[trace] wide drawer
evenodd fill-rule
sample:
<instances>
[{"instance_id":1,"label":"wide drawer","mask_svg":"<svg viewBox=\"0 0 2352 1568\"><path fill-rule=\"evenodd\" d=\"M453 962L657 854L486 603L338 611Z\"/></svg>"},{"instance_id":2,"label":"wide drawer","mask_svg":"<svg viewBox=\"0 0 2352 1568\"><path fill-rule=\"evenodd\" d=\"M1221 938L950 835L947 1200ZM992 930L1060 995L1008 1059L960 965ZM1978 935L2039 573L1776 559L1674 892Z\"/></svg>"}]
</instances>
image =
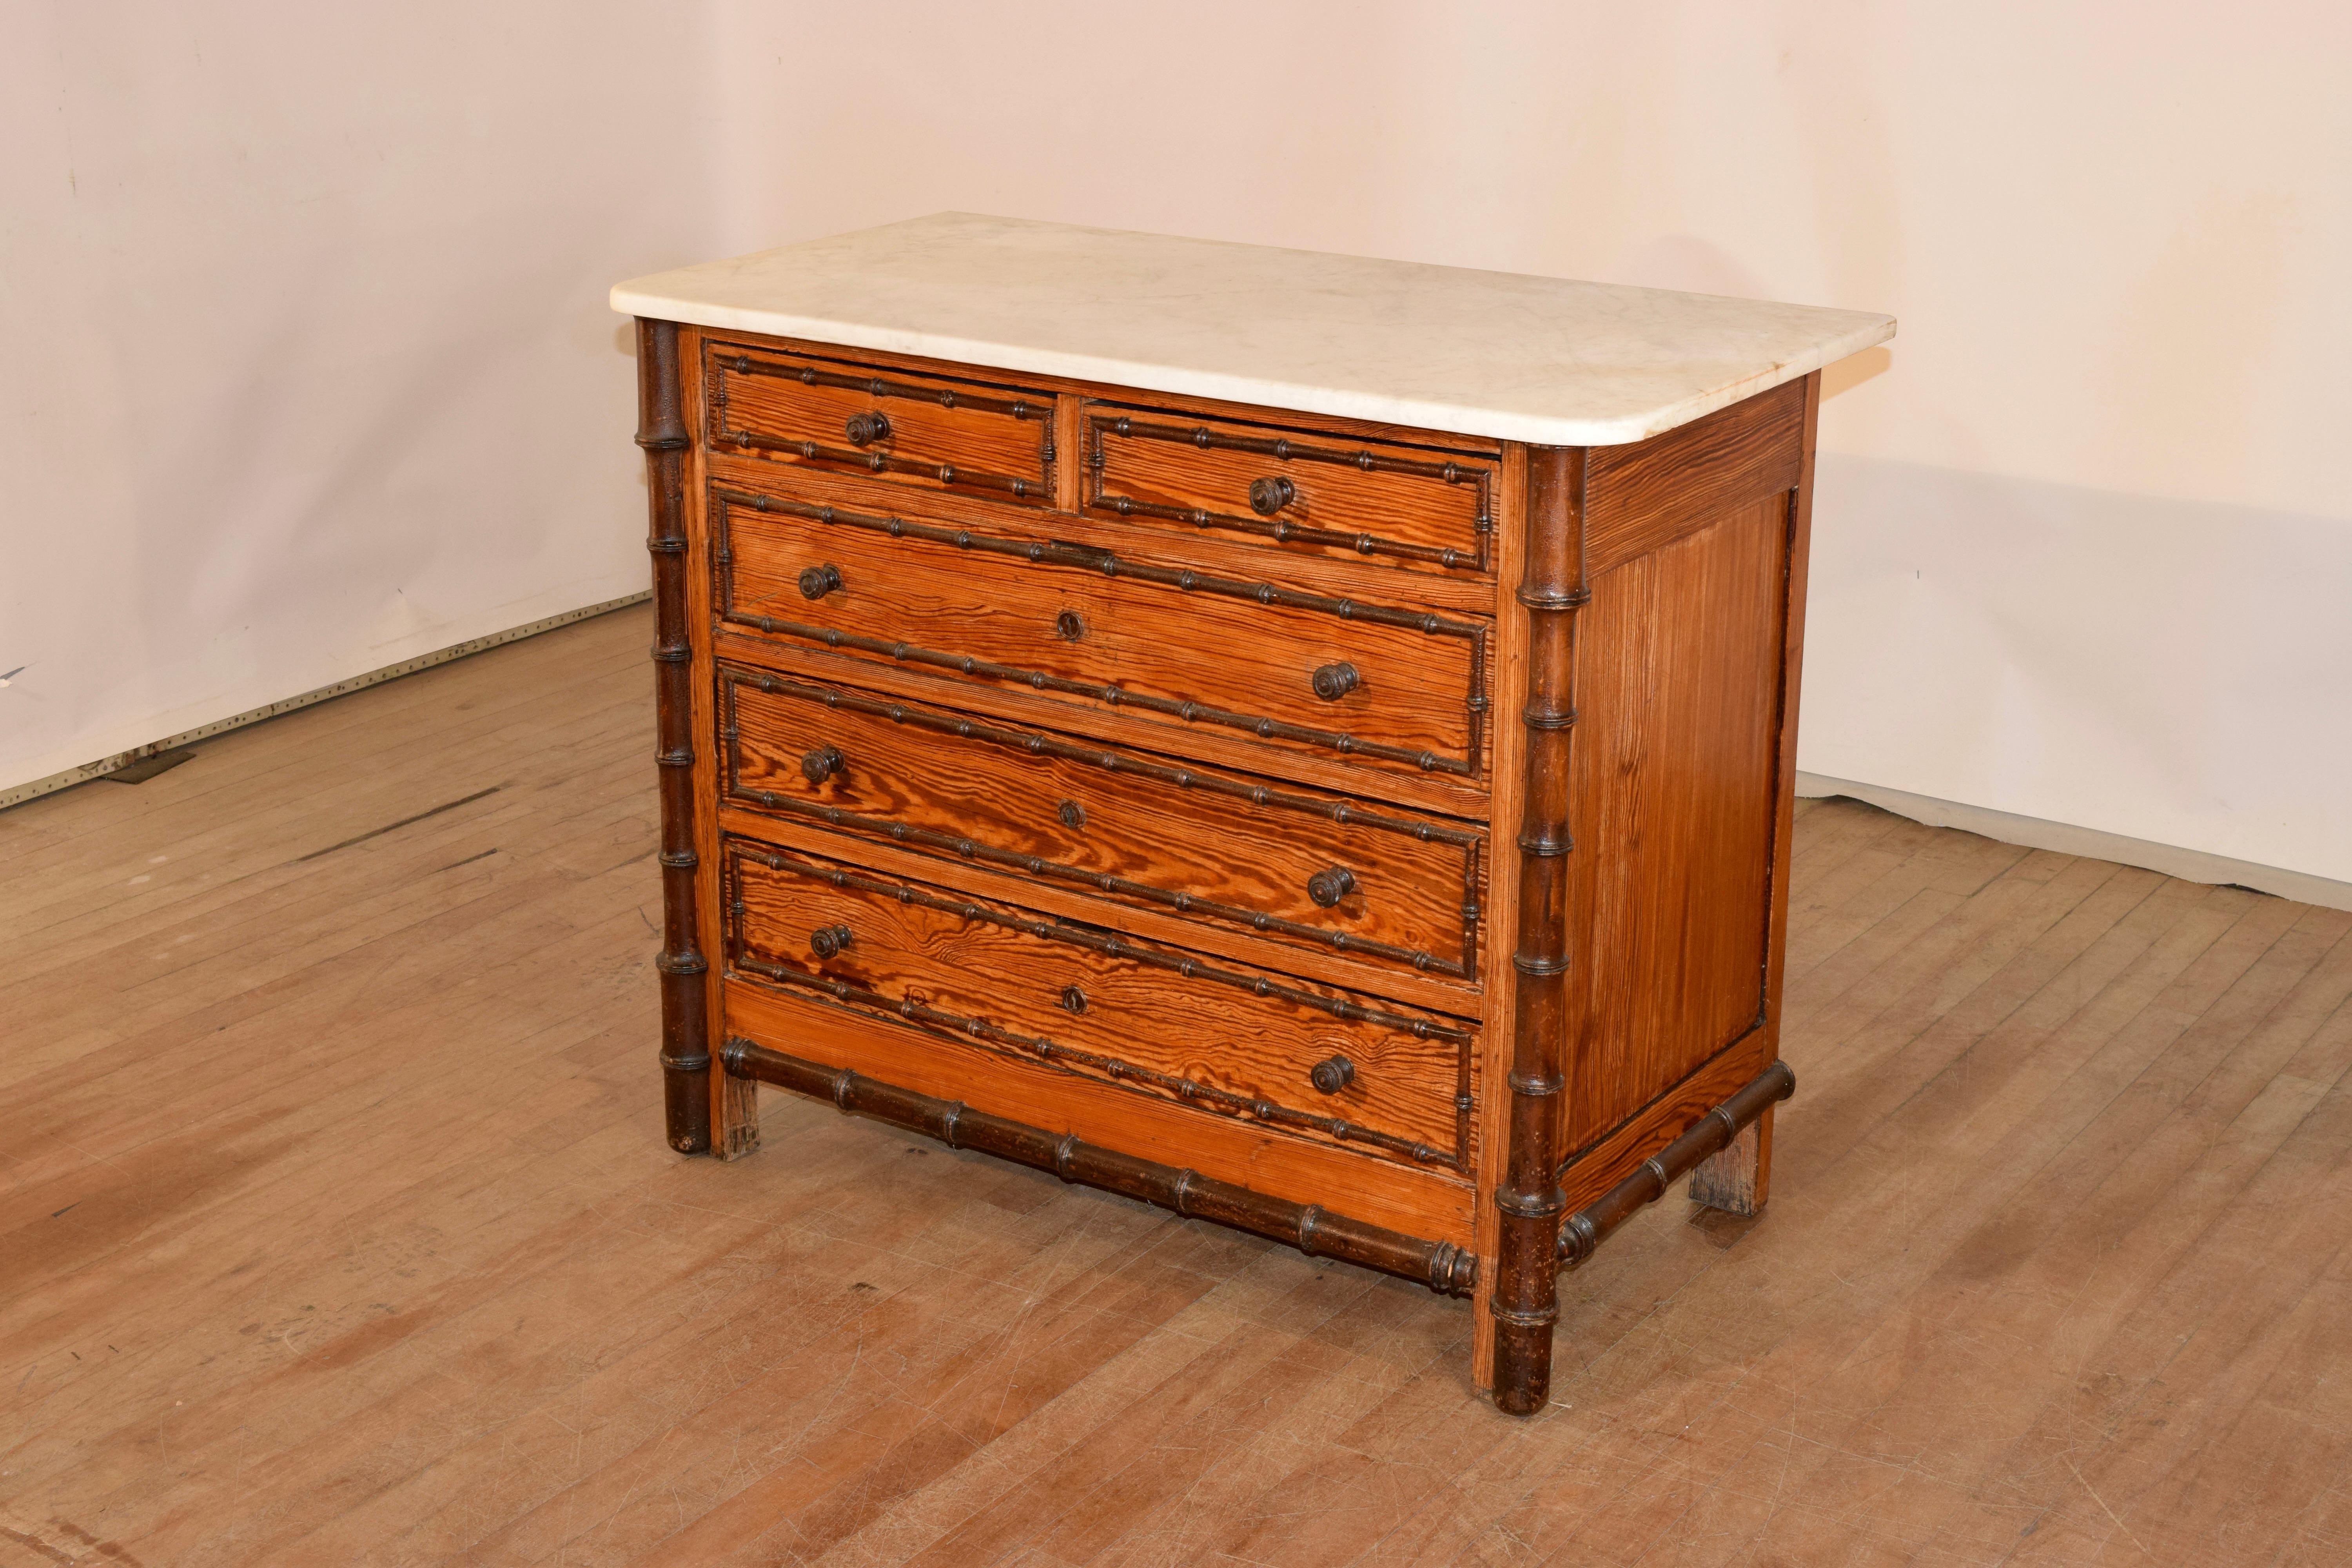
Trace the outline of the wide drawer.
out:
<instances>
[{"instance_id":1,"label":"wide drawer","mask_svg":"<svg viewBox=\"0 0 2352 1568\"><path fill-rule=\"evenodd\" d=\"M1487 621L1319 595L1185 569L1132 562L1097 549L940 525L719 487L709 495L719 617L772 637L889 660L953 680L1010 685L1138 714L1171 726L1207 725L1244 731L1270 743L1475 779L1483 773Z\"/></svg>"},{"instance_id":2,"label":"wide drawer","mask_svg":"<svg viewBox=\"0 0 2352 1568\"><path fill-rule=\"evenodd\" d=\"M1089 514L1181 533L1205 531L1287 549L1472 574L1489 574L1499 462L1495 457L1279 430L1196 417L1178 411L1088 404L1084 413L1084 506Z\"/></svg>"},{"instance_id":3,"label":"wide drawer","mask_svg":"<svg viewBox=\"0 0 2352 1568\"><path fill-rule=\"evenodd\" d=\"M727 802L1081 889L1099 898L1174 910L1191 920L1223 922L1286 944L1335 952L1371 968L1402 968L1467 982L1475 974L1482 833L1469 826L1189 764L1175 763L941 710L756 670L721 666L718 673L722 787Z\"/></svg>"},{"instance_id":4,"label":"wide drawer","mask_svg":"<svg viewBox=\"0 0 2352 1568\"><path fill-rule=\"evenodd\" d=\"M706 345L705 382L710 449L824 471L862 474L909 488L979 495L1039 508L1052 504L1055 395L1013 385L924 375L715 341Z\"/></svg>"},{"instance_id":5,"label":"wide drawer","mask_svg":"<svg viewBox=\"0 0 2352 1568\"><path fill-rule=\"evenodd\" d=\"M1468 1026L1128 939L1095 927L1050 921L1014 908L732 837L723 841L729 963L735 973L824 997L853 1010L1216 1114L1419 1166L1465 1168L1472 1104Z\"/></svg>"}]
</instances>

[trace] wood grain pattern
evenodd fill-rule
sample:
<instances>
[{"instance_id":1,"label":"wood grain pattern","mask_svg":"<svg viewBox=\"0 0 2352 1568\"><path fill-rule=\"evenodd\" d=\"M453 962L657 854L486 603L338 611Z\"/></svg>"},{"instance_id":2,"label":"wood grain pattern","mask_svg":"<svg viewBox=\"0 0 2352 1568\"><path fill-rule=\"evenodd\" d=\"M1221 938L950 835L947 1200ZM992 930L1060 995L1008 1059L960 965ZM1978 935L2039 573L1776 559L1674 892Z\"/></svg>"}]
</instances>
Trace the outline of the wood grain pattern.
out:
<instances>
[{"instance_id":1,"label":"wood grain pattern","mask_svg":"<svg viewBox=\"0 0 2352 1568\"><path fill-rule=\"evenodd\" d=\"M1579 706L1572 818L1581 853L1570 858L1585 960L1577 974L1577 1063L1562 1147L1577 1151L1761 1021L1782 668L1786 500L1775 497L1596 578L1579 626Z\"/></svg>"},{"instance_id":2,"label":"wood grain pattern","mask_svg":"<svg viewBox=\"0 0 2352 1568\"><path fill-rule=\"evenodd\" d=\"M1570 1214L1588 1206L1705 1114L1752 1079L1774 1060L1760 1030L1745 1036L1669 1086L1561 1163L1559 1177Z\"/></svg>"},{"instance_id":3,"label":"wood grain pattern","mask_svg":"<svg viewBox=\"0 0 2352 1568\"><path fill-rule=\"evenodd\" d=\"M1773 1061L1759 1075L1715 1103L1663 1148L1641 1163L1595 1201L1570 1215L1559 1233L1559 1250L1562 1266L1573 1268L1589 1261L1602 1242L1642 1209L1668 1196L1676 1182L1735 1144L1763 1113L1795 1092L1794 1073L1784 1061Z\"/></svg>"},{"instance_id":4,"label":"wood grain pattern","mask_svg":"<svg viewBox=\"0 0 2352 1568\"><path fill-rule=\"evenodd\" d=\"M1497 464L1485 456L1369 441L1339 442L1280 427L1219 421L1182 408L1095 404L1083 411L1085 510L1137 530L1233 536L1280 551L1348 556L1417 571L1489 574L1496 507ZM1253 489L1278 486L1279 497Z\"/></svg>"},{"instance_id":5,"label":"wood grain pattern","mask_svg":"<svg viewBox=\"0 0 2352 1568\"><path fill-rule=\"evenodd\" d=\"M647 1045L660 1025L651 957L662 915L647 605L491 650L202 742L194 761L135 787L82 786L0 813L0 1343L9 1373L0 1473L0 1554L185 1568L413 1563L1021 1562L1906 1563L2325 1564L2339 1556L2352 1439L2345 1237L2352 1233L2352 915L1924 826L1848 800L1798 803L1782 1050L1804 1086L1778 1113L1771 1207L1753 1223L1666 1200L1641 1213L1564 1284L1552 1404L1532 1422L1499 1415L1470 1388L1471 1304L768 1092L765 1155L730 1166L670 1154ZM1345 1183L1328 1167L1291 1181L1308 1202ZM1418 1173L1319 1148L1324 1162Z\"/></svg>"},{"instance_id":6,"label":"wood grain pattern","mask_svg":"<svg viewBox=\"0 0 2352 1568\"><path fill-rule=\"evenodd\" d=\"M719 792L728 803L820 823L848 835L887 838L932 855L974 861L1008 874L1063 883L1113 902L1172 909L1192 921L1222 921L1278 944L1333 953L1371 985L1398 967L1475 986L1484 834L1443 819L1370 807L1347 797L1118 751L939 709L730 666L719 670L719 732L727 763Z\"/></svg>"},{"instance_id":7,"label":"wood grain pattern","mask_svg":"<svg viewBox=\"0 0 2352 1568\"><path fill-rule=\"evenodd\" d=\"M1377 603L1402 600L1439 613L1495 614L1498 592L1496 581L1465 574L1416 573L1401 588L1397 568L1357 556L1281 550L1214 531L1140 530L1114 516L1055 510L1047 519L1018 511L981 498L933 491L921 497L920 511L927 521L1045 536L1101 550L1141 563L1198 570L1333 597L1359 597ZM797 470L790 476L789 493L803 500L869 510L877 492L861 479ZM723 454L703 454L711 481L724 489L755 491L781 489L774 468ZM1063 465L1074 476L1084 465ZM1074 479L1071 505L1077 505Z\"/></svg>"},{"instance_id":8,"label":"wood grain pattern","mask_svg":"<svg viewBox=\"0 0 2352 1568\"><path fill-rule=\"evenodd\" d=\"M1177 761L1197 761L1234 771L1276 776L1287 782L1474 822L1486 818L1488 797L1484 785L1449 773L1410 773L1386 766L1363 765L1338 754L1302 748L1283 749L1272 762L1267 746L1244 732L1202 725L1175 732L1156 718L1096 704L1078 704L1025 688L973 683L948 687L919 668L856 657L722 626L715 628L710 640L719 658L730 663L930 704L947 702L973 714L1102 742Z\"/></svg>"},{"instance_id":9,"label":"wood grain pattern","mask_svg":"<svg viewBox=\"0 0 2352 1568\"><path fill-rule=\"evenodd\" d=\"M772 1048L987 1111L1298 1203L1314 1203L1345 1192L1354 1216L1407 1234L1463 1244L1468 1239L1471 1191L1468 1183L1444 1169L1369 1157L1361 1151L1199 1110L1101 1079L1003 1055L909 1027L877 1027L872 1020L812 995L749 984L726 985L727 1032Z\"/></svg>"},{"instance_id":10,"label":"wood grain pattern","mask_svg":"<svg viewBox=\"0 0 2352 1568\"><path fill-rule=\"evenodd\" d=\"M1382 440L1475 454L1499 454L1506 444L1494 437L1452 433L1204 397L1186 396L1184 405L1208 417L1330 434L1345 440ZM1011 374L983 369L958 362L814 342L740 332L726 334L730 341L792 354L853 358L862 363L951 379L972 377L1002 380ZM1023 374L1015 378L1024 385L1087 400L1107 400L1150 405L1163 401L1166 394L1072 378Z\"/></svg>"},{"instance_id":11,"label":"wood grain pattern","mask_svg":"<svg viewBox=\"0 0 2352 1568\"><path fill-rule=\"evenodd\" d=\"M1505 721L1493 726L1494 788L1489 822L1502 828L1490 837L1486 928L1505 939L1488 938L1484 950L1485 1009L1479 1047L1482 1083L1507 1084L1515 1046L1517 971L1511 962L1517 931L1519 852L1512 826L1522 820L1526 786L1527 727ZM1479 1389L1493 1388L1496 1320L1490 1309L1499 1258L1501 1212L1492 1202L1478 1205L1476 1241L1479 1268L1472 1331L1472 1379ZM1524 578L1529 452L1524 446L1513 445L1502 456L1498 500L1503 525L1497 531L1496 573L1498 583L1517 584ZM1528 702L1528 610L1515 592L1499 595L1496 607L1497 658L1494 679L1496 711L1503 716L1524 711ZM1505 1180L1508 1148L1505 1119L1487 1114L1476 1125L1475 1165L1479 1191L1491 1194Z\"/></svg>"},{"instance_id":12,"label":"wood grain pattern","mask_svg":"<svg viewBox=\"0 0 2352 1568\"><path fill-rule=\"evenodd\" d=\"M1295 1135L1423 1164L1465 1166L1470 1111L1456 1100L1471 1091L1470 1030L1456 1023L1040 918L1014 907L871 874L854 866L733 839L725 846L730 879L730 973L817 994L898 1027L918 1025L978 1049L1039 1060L1210 1114L1244 1119ZM1344 1084L1327 1093L1309 1081L1312 1068L1336 1058L1349 1066Z\"/></svg>"},{"instance_id":13,"label":"wood grain pattern","mask_svg":"<svg viewBox=\"0 0 2352 1568\"><path fill-rule=\"evenodd\" d=\"M1081 422L1084 398L1072 393L1057 395L1054 424L1054 440L1056 452L1072 454L1071 461L1056 461L1054 469L1053 508L1057 513L1073 518L1082 510L1083 475Z\"/></svg>"},{"instance_id":14,"label":"wood grain pattern","mask_svg":"<svg viewBox=\"0 0 2352 1568\"><path fill-rule=\"evenodd\" d=\"M1475 1281L1475 1258L1451 1242L1432 1242L1366 1224L1319 1204L1296 1204L1098 1145L893 1086L847 1069L833 1069L738 1039L728 1041L723 1055L729 1073L772 1083L833 1104L845 1113L874 1117L961 1150L973 1150L1166 1209L1184 1218L1199 1218L1280 1242L1309 1257L1331 1258L1425 1285L1440 1295L1467 1295Z\"/></svg>"},{"instance_id":15,"label":"wood grain pattern","mask_svg":"<svg viewBox=\"0 0 2352 1568\"><path fill-rule=\"evenodd\" d=\"M685 535L685 611L692 658L689 663L694 763L690 772L693 792L694 889L700 952L708 956L723 952L724 936L716 805L722 758L709 739L717 733L712 650L707 629L712 625L710 536L705 501L708 488L707 447L696 441L686 453ZM737 1160L758 1151L759 1132L756 1084L730 1078L715 1066L709 1078L710 1152L721 1161ZM681 327L678 349L681 402L688 411L704 407L702 331ZM721 1016L719 963L708 963L701 979L705 1018L714 1020Z\"/></svg>"},{"instance_id":16,"label":"wood grain pattern","mask_svg":"<svg viewBox=\"0 0 2352 1568\"><path fill-rule=\"evenodd\" d=\"M1275 952L1255 933L1147 905L1108 905L1097 893L992 869L979 860L945 859L919 853L892 840L861 838L853 853L859 864L886 875L938 885L984 899L1012 899L1042 915L1086 925L1108 925L1142 940L1262 967L1277 955L1284 973L1348 990L1370 991L1417 1009L1468 1019L1483 1008L1476 996L1452 981L1396 968L1379 970L1376 984L1368 984L1365 966L1315 950L1295 946ZM718 816L721 831L822 856L836 857L848 853L838 832L829 826L774 814L722 806ZM710 951L721 951L715 937Z\"/></svg>"},{"instance_id":17,"label":"wood grain pattern","mask_svg":"<svg viewBox=\"0 0 2352 1568\"><path fill-rule=\"evenodd\" d=\"M1138 711L1175 744L1192 727L1242 730L1276 749L1318 749L1378 765L1475 775L1482 761L1488 624L1353 600L1317 609L1273 586L1199 575L1191 590L1091 556L1008 533L951 529L960 544L919 536L938 526L868 513L827 507L813 518L722 490L710 500L720 571L718 613L732 626L812 646L864 650L956 684L977 681L1047 689L1081 706ZM1328 700L1316 692L1318 672L1344 666L1356 673L1355 687ZM812 600L802 587L802 574L831 567L840 584Z\"/></svg>"},{"instance_id":18,"label":"wood grain pattern","mask_svg":"<svg viewBox=\"0 0 2352 1568\"><path fill-rule=\"evenodd\" d=\"M866 841L904 878L909 859L993 868L1014 903L1073 918L1049 884L1080 887L1136 925L1150 904L1328 956L1332 919L1349 919L1359 875L1276 826L1209 842L1185 795L1193 763L1149 761L1120 780L1134 831L1087 839L1087 743L994 728L970 709L1218 762L1217 731L1247 734L1246 765L1311 779L1322 755L1486 784L1490 662L1519 660L1522 761L1508 805L1517 875L1507 1137L1475 1142L1465 1099L1450 1158L1463 1170L1486 1166L1496 1209L1480 1299L1495 1323L1476 1351L1507 1410L1542 1408L1555 1305L1548 1238L1568 1205L1554 1173L1638 1124L1673 1139L1675 1088L1769 1015L1775 830L1786 821L1787 536L1745 552L1721 543L1765 510L1787 515L1809 437L1801 394L1775 393L1636 448L1546 454L1544 479L1505 494L1505 462L1353 430L1353 458L1336 443L1196 410L1079 399L1101 389L1040 385L1061 400L1039 416L1063 448L1076 428L1086 521L944 496L914 519L870 510L857 479L815 474L782 489L732 455L709 463L716 653L749 660L719 690L730 818L764 813ZM835 997L1020 1048L1068 1049L1077 1066L1181 1096L1218 1098L1207 1080L935 1004L931 977L906 994L835 979ZM1336 730L1265 695L1276 669L1313 667L1318 703L1399 690L1352 657L1368 635L1463 636L1467 668L1420 659L1408 702ZM1446 950L1434 906L1349 933L1357 958L1469 981L1478 961L1475 939ZM1508 648L1447 574L1492 571L1498 531L1528 527ZM1258 557L1315 578L1313 589L1204 571L1199 560ZM1465 1035L1461 1082L1495 1080L1498 1018ZM1340 621L1354 642L1301 663L1290 652L1315 615ZM845 738L896 768L873 799L845 765ZM963 919L976 882L960 870L952 892L912 907ZM1297 1108L1233 1092L1225 1109L1295 1118ZM1444 611L1389 593L1408 579L1442 590ZM743 965L783 984L812 976L747 952ZM974 758L974 744L1022 762L1017 783ZM1447 542L1466 493L1475 554ZM1311 877L1322 896L1282 908L1281 888ZM1145 811L1179 825L1172 835L1144 830ZM1253 639L1248 624L1275 610L1286 617ZM1067 474L1045 497L1069 504Z\"/></svg>"},{"instance_id":19,"label":"wood grain pattern","mask_svg":"<svg viewBox=\"0 0 2352 1568\"><path fill-rule=\"evenodd\" d=\"M1036 509L1053 506L1058 451L1055 436L1055 398L1051 392L967 375L954 378L914 375L835 354L777 353L723 337L705 343L706 447L781 467L853 474L894 487L981 493L1000 504ZM874 420L875 436L858 426Z\"/></svg>"},{"instance_id":20,"label":"wood grain pattern","mask_svg":"<svg viewBox=\"0 0 2352 1568\"><path fill-rule=\"evenodd\" d=\"M1765 499L1784 495L1797 486L1812 447L1806 417L1809 379L1787 384L1643 442L1592 449L1592 516L1589 522L1590 569L1596 577Z\"/></svg>"}]
</instances>

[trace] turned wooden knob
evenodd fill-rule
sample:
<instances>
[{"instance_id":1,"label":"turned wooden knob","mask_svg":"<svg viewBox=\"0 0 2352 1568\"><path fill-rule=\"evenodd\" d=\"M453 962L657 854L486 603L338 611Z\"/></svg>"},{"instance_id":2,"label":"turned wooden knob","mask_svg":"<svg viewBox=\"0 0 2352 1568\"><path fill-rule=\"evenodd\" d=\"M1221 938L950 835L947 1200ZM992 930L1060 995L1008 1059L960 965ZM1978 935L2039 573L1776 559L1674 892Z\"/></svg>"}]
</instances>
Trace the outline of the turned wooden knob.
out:
<instances>
[{"instance_id":1,"label":"turned wooden knob","mask_svg":"<svg viewBox=\"0 0 2352 1568\"><path fill-rule=\"evenodd\" d=\"M1335 1056L1313 1066L1309 1074L1310 1082L1317 1090L1327 1095L1336 1094L1349 1086L1356 1074L1353 1065L1345 1056Z\"/></svg>"},{"instance_id":2,"label":"turned wooden knob","mask_svg":"<svg viewBox=\"0 0 2352 1568\"><path fill-rule=\"evenodd\" d=\"M1325 701L1336 701L1358 689L1361 682L1360 674L1351 663L1343 661L1318 668L1313 673L1311 682L1315 695Z\"/></svg>"},{"instance_id":3,"label":"turned wooden knob","mask_svg":"<svg viewBox=\"0 0 2352 1568\"><path fill-rule=\"evenodd\" d=\"M1291 503L1296 499L1296 487L1289 479L1282 477L1266 477L1253 480L1248 489L1248 499L1253 510L1263 516L1271 516Z\"/></svg>"},{"instance_id":4,"label":"turned wooden knob","mask_svg":"<svg viewBox=\"0 0 2352 1568\"><path fill-rule=\"evenodd\" d=\"M863 447L877 442L888 440L891 435L891 425L887 416L877 411L866 411L850 415L845 421L845 436L854 447Z\"/></svg>"},{"instance_id":5,"label":"turned wooden knob","mask_svg":"<svg viewBox=\"0 0 2352 1568\"><path fill-rule=\"evenodd\" d=\"M804 598L814 601L843 587L843 577L837 566L829 563L806 567L798 575L798 586Z\"/></svg>"},{"instance_id":6,"label":"turned wooden knob","mask_svg":"<svg viewBox=\"0 0 2352 1568\"><path fill-rule=\"evenodd\" d=\"M820 961L829 960L852 946L853 933L845 924L837 924L828 927L821 927L811 933L810 945L813 952Z\"/></svg>"},{"instance_id":7,"label":"turned wooden knob","mask_svg":"<svg viewBox=\"0 0 2352 1568\"><path fill-rule=\"evenodd\" d=\"M821 784L827 779L842 772L845 766L845 755L837 748L828 745L810 751L801 759L801 770L810 784Z\"/></svg>"},{"instance_id":8,"label":"turned wooden knob","mask_svg":"<svg viewBox=\"0 0 2352 1568\"><path fill-rule=\"evenodd\" d=\"M1307 880L1307 889L1312 901L1320 908L1328 909L1336 906L1356 889L1356 879L1350 870L1343 867L1335 866L1311 875Z\"/></svg>"}]
</instances>

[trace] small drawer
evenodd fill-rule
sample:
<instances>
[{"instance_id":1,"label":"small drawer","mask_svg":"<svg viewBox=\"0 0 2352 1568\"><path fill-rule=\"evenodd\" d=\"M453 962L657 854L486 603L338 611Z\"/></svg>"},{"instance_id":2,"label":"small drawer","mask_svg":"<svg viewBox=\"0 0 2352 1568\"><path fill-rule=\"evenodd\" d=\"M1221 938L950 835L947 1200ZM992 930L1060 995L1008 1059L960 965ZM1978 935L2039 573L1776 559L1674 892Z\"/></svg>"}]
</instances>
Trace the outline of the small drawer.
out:
<instances>
[{"instance_id":1,"label":"small drawer","mask_svg":"<svg viewBox=\"0 0 2352 1568\"><path fill-rule=\"evenodd\" d=\"M910 488L974 495L1041 508L1052 505L1055 395L993 384L936 377L722 342L706 346L705 378L709 447L716 451L831 472L860 474Z\"/></svg>"},{"instance_id":2,"label":"small drawer","mask_svg":"<svg viewBox=\"0 0 2352 1568\"><path fill-rule=\"evenodd\" d=\"M947 526L715 486L709 500L720 621L776 638L888 660L953 680L1008 685L1129 712L1170 726L1206 725L1249 733L1273 745L1324 752L1384 766L1481 777L1489 622L1478 617L1411 610L1124 559L1091 547Z\"/></svg>"},{"instance_id":3,"label":"small drawer","mask_svg":"<svg viewBox=\"0 0 2352 1568\"><path fill-rule=\"evenodd\" d=\"M1088 404L1084 412L1084 507L1090 516L1121 519L1150 529L1254 539L1282 549L1361 559L1467 575L1489 575L1499 460L1496 458L1195 418L1180 412Z\"/></svg>"},{"instance_id":4,"label":"small drawer","mask_svg":"<svg viewBox=\"0 0 2352 1568\"><path fill-rule=\"evenodd\" d=\"M724 841L728 963L734 974L828 998L837 1005L1220 1115L1423 1166L1465 1168L1471 1111L1472 1026L1120 936L733 837Z\"/></svg>"},{"instance_id":5,"label":"small drawer","mask_svg":"<svg viewBox=\"0 0 2352 1568\"><path fill-rule=\"evenodd\" d=\"M1475 976L1482 832L1465 825L1112 749L949 711L748 668L719 667L722 795L726 802L1137 905L1235 927L1278 943L1331 952L1361 964L1375 985L1381 970L1400 968L1470 983Z\"/></svg>"}]
</instances>

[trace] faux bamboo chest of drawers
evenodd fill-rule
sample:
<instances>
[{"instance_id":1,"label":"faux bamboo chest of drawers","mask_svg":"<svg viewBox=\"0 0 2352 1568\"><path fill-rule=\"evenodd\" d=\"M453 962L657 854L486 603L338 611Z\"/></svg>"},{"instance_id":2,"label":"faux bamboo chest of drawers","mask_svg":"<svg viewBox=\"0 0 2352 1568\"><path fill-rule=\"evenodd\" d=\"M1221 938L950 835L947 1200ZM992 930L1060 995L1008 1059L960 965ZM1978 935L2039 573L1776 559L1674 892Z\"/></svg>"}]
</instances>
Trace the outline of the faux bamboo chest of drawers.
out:
<instances>
[{"instance_id":1,"label":"faux bamboo chest of drawers","mask_svg":"<svg viewBox=\"0 0 2352 1568\"><path fill-rule=\"evenodd\" d=\"M751 1153L760 1083L1472 1300L1475 1382L1519 1414L1546 1401L1559 1272L1687 1172L1697 1201L1753 1213L1768 1187L1772 1105L1794 1087L1777 1038L1818 368L1892 334L1887 318L950 215L639 280L614 290L636 328L656 582L665 934L659 963L669 1141L683 1153Z\"/></svg>"}]
</instances>

